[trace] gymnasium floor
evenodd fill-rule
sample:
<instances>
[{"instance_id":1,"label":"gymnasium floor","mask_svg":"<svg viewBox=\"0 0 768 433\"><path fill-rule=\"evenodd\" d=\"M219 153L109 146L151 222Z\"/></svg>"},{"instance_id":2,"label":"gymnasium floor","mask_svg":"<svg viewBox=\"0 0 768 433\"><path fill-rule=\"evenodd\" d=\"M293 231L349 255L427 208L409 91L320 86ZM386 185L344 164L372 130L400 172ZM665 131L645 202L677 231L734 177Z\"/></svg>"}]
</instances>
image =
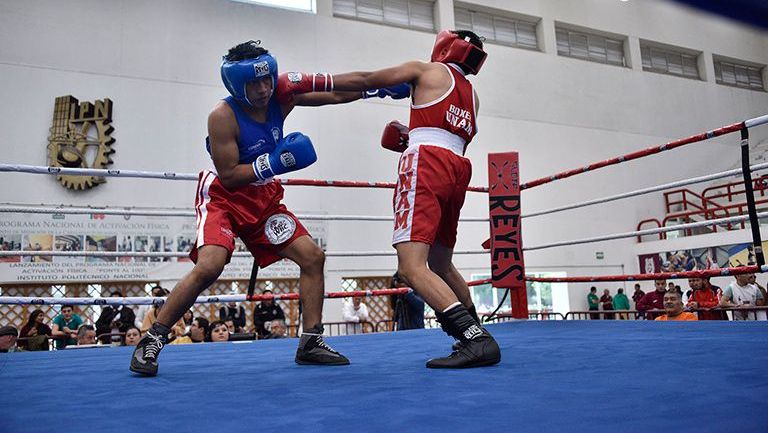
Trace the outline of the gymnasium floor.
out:
<instances>
[{"instance_id":1,"label":"gymnasium floor","mask_svg":"<svg viewBox=\"0 0 768 433\"><path fill-rule=\"evenodd\" d=\"M0 354L0 432L379 432L737 432L768 432L768 322L691 322L523 321L488 326L502 347L503 360L497 367L452 371L427 370L423 364L429 357L446 354L452 342L439 330L424 330L328 338L329 342L353 361L348 367L307 367L293 364L296 339L165 347L162 353L159 376L151 378L136 377L128 371L131 348L116 348Z\"/></svg>"}]
</instances>

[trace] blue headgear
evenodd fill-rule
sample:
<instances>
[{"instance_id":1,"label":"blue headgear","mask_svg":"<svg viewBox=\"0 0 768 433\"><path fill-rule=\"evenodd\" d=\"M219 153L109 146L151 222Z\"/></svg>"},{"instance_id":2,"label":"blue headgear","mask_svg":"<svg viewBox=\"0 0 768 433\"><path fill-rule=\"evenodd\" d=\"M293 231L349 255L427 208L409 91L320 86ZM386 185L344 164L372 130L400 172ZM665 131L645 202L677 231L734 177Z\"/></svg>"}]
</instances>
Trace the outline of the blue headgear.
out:
<instances>
[{"instance_id":1,"label":"blue headgear","mask_svg":"<svg viewBox=\"0 0 768 433\"><path fill-rule=\"evenodd\" d=\"M237 100L248 105L253 105L247 100L246 89L247 83L268 75L272 76L273 92L277 84L278 72L277 60L271 54L263 54L255 58L241 60L236 62L224 60L221 66L221 76L225 86L231 95Z\"/></svg>"}]
</instances>

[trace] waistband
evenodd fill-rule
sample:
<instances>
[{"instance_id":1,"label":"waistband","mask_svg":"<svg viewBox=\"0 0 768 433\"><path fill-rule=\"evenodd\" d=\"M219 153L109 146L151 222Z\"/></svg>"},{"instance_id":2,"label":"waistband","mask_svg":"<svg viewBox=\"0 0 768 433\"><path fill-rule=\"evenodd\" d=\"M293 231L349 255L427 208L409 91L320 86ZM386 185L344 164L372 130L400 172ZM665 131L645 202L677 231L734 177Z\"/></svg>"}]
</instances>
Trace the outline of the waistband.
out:
<instances>
[{"instance_id":1,"label":"waistband","mask_svg":"<svg viewBox=\"0 0 768 433\"><path fill-rule=\"evenodd\" d=\"M250 183L247 185L261 186L269 184L275 182L276 179L273 176L262 181L257 180ZM214 168L202 170L201 173L209 172L217 177L219 177L217 172L216 171L215 166Z\"/></svg>"},{"instance_id":2,"label":"waistband","mask_svg":"<svg viewBox=\"0 0 768 433\"><path fill-rule=\"evenodd\" d=\"M440 128L428 127L419 127L409 131L409 147L414 147L422 144L440 147L447 149L460 156L464 156L465 144L465 140L457 135Z\"/></svg>"}]
</instances>

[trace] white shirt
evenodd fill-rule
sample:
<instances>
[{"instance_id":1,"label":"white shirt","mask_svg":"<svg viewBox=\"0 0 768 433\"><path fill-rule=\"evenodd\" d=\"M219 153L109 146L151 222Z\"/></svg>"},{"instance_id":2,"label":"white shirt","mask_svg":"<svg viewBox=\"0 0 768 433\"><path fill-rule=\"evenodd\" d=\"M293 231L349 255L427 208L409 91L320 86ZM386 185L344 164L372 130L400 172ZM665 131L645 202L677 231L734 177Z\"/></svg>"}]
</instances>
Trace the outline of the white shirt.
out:
<instances>
[{"instance_id":1,"label":"white shirt","mask_svg":"<svg viewBox=\"0 0 768 433\"><path fill-rule=\"evenodd\" d=\"M758 289L756 285L748 284L741 286L735 281L732 281L726 288L723 294L724 297L728 297L732 303L738 306L743 306L756 307L756 300L763 300L762 292ZM733 320L764 320L765 312L760 311L755 313L741 314L738 312L733 312Z\"/></svg>"},{"instance_id":2,"label":"white shirt","mask_svg":"<svg viewBox=\"0 0 768 433\"><path fill-rule=\"evenodd\" d=\"M356 310L352 302L344 302L342 310L343 320L347 322L356 322L354 323L369 321L369 313L366 304L360 303L359 307Z\"/></svg>"}]
</instances>

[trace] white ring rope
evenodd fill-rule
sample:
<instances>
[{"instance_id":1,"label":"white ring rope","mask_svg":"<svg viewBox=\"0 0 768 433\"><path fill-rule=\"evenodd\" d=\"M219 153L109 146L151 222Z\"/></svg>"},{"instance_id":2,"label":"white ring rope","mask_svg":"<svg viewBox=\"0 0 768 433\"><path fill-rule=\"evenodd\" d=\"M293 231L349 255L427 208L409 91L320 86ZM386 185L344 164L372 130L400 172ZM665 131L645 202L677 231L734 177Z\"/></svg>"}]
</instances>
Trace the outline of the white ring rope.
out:
<instances>
[{"instance_id":1,"label":"white ring rope","mask_svg":"<svg viewBox=\"0 0 768 433\"><path fill-rule=\"evenodd\" d=\"M746 128L750 128L756 126L768 123L768 115L764 115L762 116L744 121L744 124Z\"/></svg>"},{"instance_id":2,"label":"white ring rope","mask_svg":"<svg viewBox=\"0 0 768 433\"><path fill-rule=\"evenodd\" d=\"M749 215L738 216L725 218L708 220L699 222L682 224L674 226L643 230L631 232L621 233L604 236L564 241L530 247L524 247L522 251L528 251L544 249L556 247L599 242L633 237L687 229L717 225L735 222L748 221ZM768 212L756 214L758 219L768 219Z\"/></svg>"},{"instance_id":3,"label":"white ring rope","mask_svg":"<svg viewBox=\"0 0 768 433\"><path fill-rule=\"evenodd\" d=\"M176 257L188 257L189 252L124 252L102 251L52 251L0 251L0 257L33 256L60 256L83 257L140 257L153 258ZM324 253L326 257L353 257L396 256L396 251L329 251ZM487 254L490 250L458 250L453 252L454 255L466 255ZM252 257L251 252L233 252L232 257Z\"/></svg>"},{"instance_id":4,"label":"white ring rope","mask_svg":"<svg viewBox=\"0 0 768 433\"><path fill-rule=\"evenodd\" d=\"M195 210L149 210L132 209L81 207L52 207L25 205L0 205L0 213L21 213L44 214L96 214L130 216L155 216L178 217L195 217ZM389 216L347 215L318 215L312 214L302 215L298 214L296 215L300 220L339 221L393 221L393 217ZM490 218L484 217L468 217L464 218L460 218L460 222L488 222Z\"/></svg>"},{"instance_id":5,"label":"white ring rope","mask_svg":"<svg viewBox=\"0 0 768 433\"><path fill-rule=\"evenodd\" d=\"M549 209L534 212L527 214L523 214L520 218L525 218L538 216L599 204L605 203L622 199L678 187L724 178L743 173L741 168L740 168L709 175L687 179L665 184L600 198ZM754 165L750 167L750 171L754 172L768 169L768 163Z\"/></svg>"},{"instance_id":6,"label":"white ring rope","mask_svg":"<svg viewBox=\"0 0 768 433\"><path fill-rule=\"evenodd\" d=\"M162 172L143 171L137 170L107 169L90 169L28 165L20 164L0 164L0 172L18 172L38 174L72 175L106 177L158 178L172 180L181 180L194 181L198 180L198 174L188 173Z\"/></svg>"}]
</instances>

